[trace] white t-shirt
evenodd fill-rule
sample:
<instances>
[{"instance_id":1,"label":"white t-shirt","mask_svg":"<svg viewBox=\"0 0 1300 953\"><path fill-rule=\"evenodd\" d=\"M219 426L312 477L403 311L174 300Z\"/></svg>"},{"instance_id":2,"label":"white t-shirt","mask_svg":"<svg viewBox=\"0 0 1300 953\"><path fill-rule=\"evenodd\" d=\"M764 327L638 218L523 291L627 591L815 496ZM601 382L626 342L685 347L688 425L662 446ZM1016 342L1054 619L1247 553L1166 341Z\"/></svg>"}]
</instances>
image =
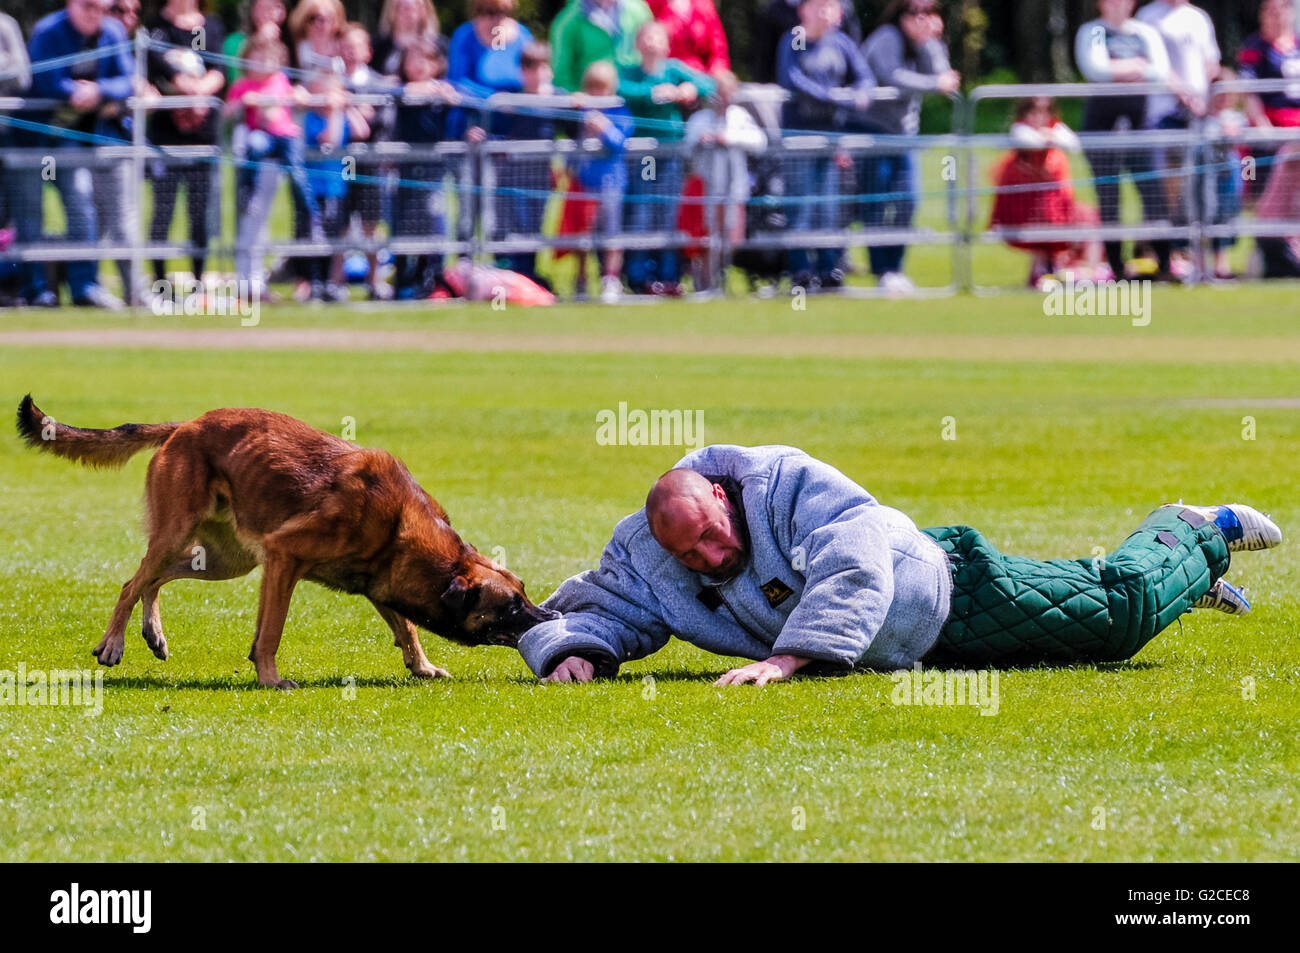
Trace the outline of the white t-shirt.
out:
<instances>
[{"instance_id":1,"label":"white t-shirt","mask_svg":"<svg viewBox=\"0 0 1300 953\"><path fill-rule=\"evenodd\" d=\"M1221 58L1213 24L1209 16L1201 9L1189 3L1172 4L1166 0L1155 0L1139 10L1136 15L1137 19L1154 27L1164 40L1172 72L1192 92L1203 96L1208 93L1209 85L1208 73L1211 67L1217 67ZM1178 110L1178 98L1171 94L1151 96L1148 102L1148 115L1151 120L1156 121Z\"/></svg>"}]
</instances>

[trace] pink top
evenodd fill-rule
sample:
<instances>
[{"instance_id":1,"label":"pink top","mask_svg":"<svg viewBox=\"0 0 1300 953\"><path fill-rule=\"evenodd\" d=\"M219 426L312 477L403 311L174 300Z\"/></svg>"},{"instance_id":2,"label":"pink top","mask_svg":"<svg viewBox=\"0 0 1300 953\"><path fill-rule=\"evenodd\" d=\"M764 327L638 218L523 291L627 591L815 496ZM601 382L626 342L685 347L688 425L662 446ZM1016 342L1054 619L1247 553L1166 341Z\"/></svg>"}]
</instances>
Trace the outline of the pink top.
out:
<instances>
[{"instance_id":1,"label":"pink top","mask_svg":"<svg viewBox=\"0 0 1300 953\"><path fill-rule=\"evenodd\" d=\"M285 105L261 107L245 103L245 122L251 130L261 130L278 137L296 138L302 134L299 126L294 122L290 108ZM236 81L229 90L229 101L238 102L250 95L272 96L292 100L292 86L287 76L282 72L276 72L261 80L244 77Z\"/></svg>"},{"instance_id":2,"label":"pink top","mask_svg":"<svg viewBox=\"0 0 1300 953\"><path fill-rule=\"evenodd\" d=\"M1270 174L1267 185L1256 206L1256 216L1262 220L1293 220L1300 212L1300 149L1286 144L1276 155L1275 164Z\"/></svg>"}]
</instances>

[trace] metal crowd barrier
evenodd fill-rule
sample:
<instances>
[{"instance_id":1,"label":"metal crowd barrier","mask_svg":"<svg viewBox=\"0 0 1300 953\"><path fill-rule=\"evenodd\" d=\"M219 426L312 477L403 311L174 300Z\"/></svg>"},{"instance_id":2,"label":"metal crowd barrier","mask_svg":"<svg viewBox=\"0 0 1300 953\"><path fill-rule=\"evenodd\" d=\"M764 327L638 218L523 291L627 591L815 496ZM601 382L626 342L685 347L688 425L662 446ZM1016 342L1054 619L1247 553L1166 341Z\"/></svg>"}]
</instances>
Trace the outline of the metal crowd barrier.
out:
<instances>
[{"instance_id":1,"label":"metal crowd barrier","mask_svg":"<svg viewBox=\"0 0 1300 953\"><path fill-rule=\"evenodd\" d=\"M1267 172L1280 148L1300 142L1300 129L1223 129L1196 118L1186 128L1078 133L1080 152L1071 156L1068 182L1081 202L1108 195L1099 222L1034 221L1035 209L1060 186L1050 181L998 188L990 179L991 169L1023 146L1006 133L978 134L980 105L1039 96L1081 101L1168 92L1154 83L983 86L954 99L953 132L939 135L775 134L770 121L786 94L771 88L746 88L744 98L769 134L766 147L737 158L721 147L686 148L680 140L630 137L621 159L626 181L616 215L604 211L600 197L576 186L578 168L602 155L597 142L582 139L454 141L425 145L383 141L306 154L307 162L352 160L347 185L374 204L362 218L383 223L378 234L349 234L334 223L328 234L310 234L276 163L249 161L218 100L192 97L133 97L124 104L134 119L132 142L110 144L92 136L3 150L6 185L41 196L50 160L91 186L76 193L99 205L96 241L42 238L16 242L0 252L0 261L63 262L90 259L118 260L124 286L140 288L147 260L201 257L259 272L267 255L290 260L289 273L305 277L309 263L343 252L512 262L544 252L619 250L639 262L673 249L702 294L726 293L728 274L800 279L795 261L898 247L947 247L948 277L919 290L923 294L992 293L1011 283L979 280L989 249L1008 243L1034 247L1123 240L1173 242L1189 248L1198 266L1192 280L1212 280L1205 267L1206 246L1244 236L1266 239L1300 236L1300 220L1264 220L1222 207L1221 180L1248 146ZM217 146L155 146L146 141L147 119L155 110L217 109L220 133ZM187 213L206 215L206 242L173 241L174 225L162 235L145 220L162 194L176 192L173 176L209 195L207 203L190 201ZM486 129L492 111L552 110L569 130L577 113L570 97L499 96L468 106ZM1290 81L1235 81L1214 86L1210 93L1297 92ZM1024 202L1024 223L990 225L989 208L998 196ZM262 188L260 213L283 227L273 233L248 231L249 189ZM0 115L55 106L50 102L0 98ZM1122 178L1140 183L1142 215L1124 190L1106 188ZM351 104L390 106L392 96L352 94ZM19 123L8 130L11 141L29 142L34 134ZM910 180L888 169L901 161L912 168ZM848 293L876 295L876 289L853 285ZM701 176L708 188L687 188L692 176ZM876 99L897 98L897 90L876 90ZM234 208L234 222L226 223L222 210ZM587 99L581 108L612 105Z\"/></svg>"}]
</instances>

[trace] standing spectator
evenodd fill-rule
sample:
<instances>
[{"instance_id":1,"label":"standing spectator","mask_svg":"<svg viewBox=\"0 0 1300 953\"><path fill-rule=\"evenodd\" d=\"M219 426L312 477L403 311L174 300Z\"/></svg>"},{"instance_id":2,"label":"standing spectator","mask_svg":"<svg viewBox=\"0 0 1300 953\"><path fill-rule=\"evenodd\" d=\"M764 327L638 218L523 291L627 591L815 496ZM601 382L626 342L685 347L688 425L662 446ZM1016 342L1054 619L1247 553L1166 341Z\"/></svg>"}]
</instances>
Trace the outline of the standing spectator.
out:
<instances>
[{"instance_id":1,"label":"standing spectator","mask_svg":"<svg viewBox=\"0 0 1300 953\"><path fill-rule=\"evenodd\" d=\"M894 87L906 94L900 99L874 102L867 108L860 123L865 130L874 134L916 136L919 132L922 98L925 93L954 94L960 87L961 75L951 68L943 34L944 26L936 0L893 0L882 16L881 25L870 34L860 51L879 84ZM916 209L916 171L914 158L910 150L891 153L864 155L857 160L857 192L868 195L858 216L867 228L911 229ZM868 246L870 268L880 287L895 295L913 294L916 288L902 270L906 246Z\"/></svg>"},{"instance_id":2,"label":"standing spectator","mask_svg":"<svg viewBox=\"0 0 1300 953\"><path fill-rule=\"evenodd\" d=\"M1295 9L1290 0L1263 0L1258 11L1259 31L1247 38L1238 58L1241 79L1300 79L1300 53L1295 26ZM1246 97L1246 111L1252 125L1258 127L1300 127L1300 94L1290 85L1286 90L1268 93L1250 94ZM1256 195L1263 192L1272 168L1273 147L1256 144L1251 149L1258 159L1257 178L1251 185Z\"/></svg>"},{"instance_id":3,"label":"standing spectator","mask_svg":"<svg viewBox=\"0 0 1300 953\"><path fill-rule=\"evenodd\" d=\"M669 38L668 56L683 63L688 68L711 75L731 70L728 43L721 20L713 0L647 0L653 17L665 27Z\"/></svg>"},{"instance_id":4,"label":"standing spectator","mask_svg":"<svg viewBox=\"0 0 1300 953\"><path fill-rule=\"evenodd\" d=\"M304 115L303 127L306 146L320 153L320 158L306 162L318 213L326 238L333 241L343 238L349 218L346 197L350 186L343 159L339 154L352 140L353 134L363 139L369 132L368 125L358 109L349 107L342 79L334 72L318 72L310 79L308 88L313 97L325 97L326 104L313 106ZM343 262L341 253L309 260L310 300L336 302L348 300L348 293L342 278Z\"/></svg>"},{"instance_id":5,"label":"standing spectator","mask_svg":"<svg viewBox=\"0 0 1300 953\"><path fill-rule=\"evenodd\" d=\"M247 181L241 190L246 202L239 208L236 247L236 271L240 278L252 281L255 293L262 295L262 257L273 199L278 189L281 169L288 171L295 201L307 211L313 241L325 241L311 182L305 168L302 132L293 118L290 106L305 101L307 91L292 85L284 71L289 53L281 42L259 32L247 42L240 55L247 62L246 75L231 86L225 111L232 116L243 110L247 132L247 163L240 173Z\"/></svg>"},{"instance_id":6,"label":"standing spectator","mask_svg":"<svg viewBox=\"0 0 1300 953\"><path fill-rule=\"evenodd\" d=\"M428 36L412 38L403 48L399 74L404 83L402 101L396 112L395 138L419 148L428 148L447 139L451 110L460 100L459 93L444 79L447 65L445 53ZM394 210L394 237L433 239L445 231L445 204L442 192L442 180L446 171L444 163L431 155L402 161L398 166L400 184ZM427 299L434 296L442 282L443 255L422 253L395 256L395 297L399 300Z\"/></svg>"},{"instance_id":7,"label":"standing spectator","mask_svg":"<svg viewBox=\"0 0 1300 953\"><path fill-rule=\"evenodd\" d=\"M746 224L746 205L751 195L748 158L761 152L767 147L767 137L746 109L733 103L739 84L734 74L725 71L714 74L715 90L709 106L692 114L686 125L684 139L687 154L692 156L699 187L695 192L701 201L683 206L679 229L698 238L721 233L732 244L744 240ZM693 282L697 291L709 287L713 273L702 250L692 249Z\"/></svg>"},{"instance_id":8,"label":"standing spectator","mask_svg":"<svg viewBox=\"0 0 1300 953\"><path fill-rule=\"evenodd\" d=\"M583 196L572 200L566 212L571 210L578 222L568 233L594 232L598 239L597 252L603 259L600 300L607 305L617 303L622 297L621 273L623 262L623 249L612 240L621 230L622 210L628 179L624 156L625 139L631 135L633 124L631 115L626 106L588 109L584 97L609 98L616 94L618 78L613 62L598 60L588 67L582 79L581 96L576 98L576 105L583 110L579 134L581 140L597 140L599 150L584 148L575 164L574 176ZM586 298L586 251L579 249L578 254L578 275L575 296L580 299Z\"/></svg>"},{"instance_id":9,"label":"standing spectator","mask_svg":"<svg viewBox=\"0 0 1300 953\"><path fill-rule=\"evenodd\" d=\"M93 171L94 185L93 194L100 241L123 254L140 239L140 210L133 193L133 162L129 157L110 161L102 160ZM126 300L134 304L145 304L147 300L142 276L130 258L117 258L116 263ZM133 40L140 26L140 0L112 0L107 15L122 24L128 38ZM134 116L123 106L111 121L115 137L130 141ZM143 92L152 92L146 82Z\"/></svg>"},{"instance_id":10,"label":"standing spectator","mask_svg":"<svg viewBox=\"0 0 1300 953\"><path fill-rule=\"evenodd\" d=\"M1300 48L1295 27L1295 8L1290 0L1263 0L1259 9L1259 31L1247 38L1238 57L1240 77L1244 79L1300 79ZM1253 125L1265 127L1271 126L1300 127L1300 94L1291 89L1271 93L1247 94L1247 111Z\"/></svg>"},{"instance_id":11,"label":"standing spectator","mask_svg":"<svg viewBox=\"0 0 1300 953\"><path fill-rule=\"evenodd\" d=\"M1244 188L1241 159L1236 142L1249 122L1243 108L1243 95L1235 92L1216 92L1212 98L1209 112L1204 125L1204 135L1212 143L1205 148L1204 162L1213 172L1213 207L1207 211L1206 223L1214 226L1231 223L1240 213ZM1235 236L1217 236L1210 239L1214 257L1213 268L1216 279L1227 280L1234 278L1229 258L1231 248L1236 242ZM1225 67L1220 74L1220 81L1236 80L1236 73Z\"/></svg>"},{"instance_id":12,"label":"standing spectator","mask_svg":"<svg viewBox=\"0 0 1300 953\"><path fill-rule=\"evenodd\" d=\"M299 70L313 72L332 72L342 75L343 67L339 52L339 39L346 21L346 16L341 0L300 0L289 15L288 27L292 41L293 62Z\"/></svg>"},{"instance_id":13,"label":"standing spectator","mask_svg":"<svg viewBox=\"0 0 1300 953\"><path fill-rule=\"evenodd\" d=\"M1087 81L1102 83L1167 82L1170 78L1169 62L1163 39L1151 25L1132 18L1135 0L1097 0L1100 17L1082 25L1076 35L1075 54L1079 70ZM1145 221L1157 222L1168 218L1166 197L1162 184L1152 176L1153 156L1149 149L1105 145L1084 150L1094 176L1101 223L1111 227L1120 222L1120 178L1126 173L1131 176L1139 194ZM1093 96L1086 100L1082 130L1086 133L1118 131L1122 133L1145 128L1148 98L1141 95ZM1126 273L1122 241L1113 238L1104 243L1107 260L1115 279L1123 279ZM1170 242L1154 241L1158 270L1167 273L1170 265Z\"/></svg>"},{"instance_id":14,"label":"standing spectator","mask_svg":"<svg viewBox=\"0 0 1300 953\"><path fill-rule=\"evenodd\" d=\"M494 196L495 230L497 237L516 236L534 238L541 234L552 176L550 154L539 157L494 155L497 189ZM554 140L557 130L557 121L553 112L545 110L513 110L494 113L490 133L495 139L543 141ZM553 96L561 92L553 86L550 46L534 40L521 52L522 94ZM500 264L527 277L550 290L550 284L537 273L537 252L531 251L506 255Z\"/></svg>"},{"instance_id":15,"label":"standing spectator","mask_svg":"<svg viewBox=\"0 0 1300 953\"><path fill-rule=\"evenodd\" d=\"M642 57L639 65L620 68L618 92L636 120L635 133L666 143L677 143L683 138L684 112L714 92L714 83L705 74L689 69L678 61L667 58L668 36L662 24L652 20L642 25L637 37L637 48ZM670 231L674 225L683 184L683 163L680 155L669 154L657 156L653 175L647 176L639 169L629 183L625 223L630 233ZM667 247L654 251L638 249L627 254L627 277L633 293L679 295L680 254L676 248Z\"/></svg>"},{"instance_id":16,"label":"standing spectator","mask_svg":"<svg viewBox=\"0 0 1300 953\"><path fill-rule=\"evenodd\" d=\"M1187 129L1195 118L1205 117L1207 111L1209 86L1219 73L1221 56L1212 21L1206 12L1185 0L1155 0L1138 10L1137 19L1153 27L1164 41L1170 64L1172 93L1155 95L1148 99L1147 125L1160 129ZM1193 169L1189 175L1182 172L1190 149L1178 148L1157 151L1157 164L1163 173L1166 198L1174 225L1186 225L1193 215L1192 206L1200 206L1200 181ZM1171 256L1168 268L1160 263L1157 279L1166 280L1185 277L1191 266L1183 261L1175 263ZM1169 244L1182 250L1187 245L1184 239ZM1163 251L1156 247L1158 259Z\"/></svg>"},{"instance_id":17,"label":"standing spectator","mask_svg":"<svg viewBox=\"0 0 1300 953\"><path fill-rule=\"evenodd\" d=\"M239 59L243 46L252 36L261 34L273 39L284 41L282 33L287 14L283 0L245 0L242 9L241 30L228 34L222 48L222 53L228 58L226 70L228 82L232 83L243 75L243 70L233 61Z\"/></svg>"},{"instance_id":18,"label":"standing spectator","mask_svg":"<svg viewBox=\"0 0 1300 953\"><path fill-rule=\"evenodd\" d=\"M534 41L531 32L514 18L515 0L470 0L468 11L470 19L455 30L451 36L449 52L448 81L480 98L486 98L495 92L518 92L523 84L521 61L522 50Z\"/></svg>"},{"instance_id":19,"label":"standing spectator","mask_svg":"<svg viewBox=\"0 0 1300 953\"><path fill-rule=\"evenodd\" d=\"M780 83L777 69L779 46L788 33L801 23L799 11L800 0L772 0L756 23L752 50L753 68L753 81L761 83ZM860 44L863 38L861 27L852 0L840 0L841 13L840 28L855 44Z\"/></svg>"},{"instance_id":20,"label":"standing spectator","mask_svg":"<svg viewBox=\"0 0 1300 953\"><path fill-rule=\"evenodd\" d=\"M778 46L778 75L780 84L792 94L783 109L783 128L788 130L838 132L844 129L852 112L864 109L876 80L855 42L839 29L843 12L839 0L801 0L799 7L800 23L786 34ZM790 220L790 231L834 230L839 224L840 170L852 164L847 155L792 157L786 182L794 205ZM839 266L843 248L818 248L814 255L802 248L789 254L793 283L810 291L841 286L845 278ZM855 98L852 103L841 102L834 90L848 87Z\"/></svg>"},{"instance_id":21,"label":"standing spectator","mask_svg":"<svg viewBox=\"0 0 1300 953\"><path fill-rule=\"evenodd\" d=\"M1300 143L1286 143L1278 152L1274 169L1256 207L1256 216L1261 221L1295 222L1300 219ZM1256 242L1262 261L1262 277L1267 278L1300 278L1300 234L1281 237L1257 237Z\"/></svg>"},{"instance_id":22,"label":"standing spectator","mask_svg":"<svg viewBox=\"0 0 1300 953\"><path fill-rule=\"evenodd\" d=\"M1098 221L1097 210L1075 199L1068 157L1062 151L1079 149L1079 140L1059 118L1053 101L1045 96L1020 102L1009 134L1016 146L993 170L996 192L990 223L990 227L1051 226L1095 226ZM1029 287L1038 288L1042 279L1050 273L1078 269L1089 279L1097 278L1102 248L1096 242L1031 241L1009 240L1008 245L1031 253L1032 261L1028 281Z\"/></svg>"},{"instance_id":23,"label":"standing spectator","mask_svg":"<svg viewBox=\"0 0 1300 953\"><path fill-rule=\"evenodd\" d=\"M0 125L0 201L3 205L0 223L13 220L16 240L22 244L35 244L41 240L40 213L34 207L41 199L40 168L6 168L5 158L8 149L17 145L17 139L8 126ZM25 94L31 82L30 64L26 47L18 23L8 14L0 13L0 77L0 97L16 97ZM38 262L26 262L17 266L19 278L18 296L21 303L42 306L57 306L57 296L45 286L42 267Z\"/></svg>"},{"instance_id":24,"label":"standing spectator","mask_svg":"<svg viewBox=\"0 0 1300 953\"><path fill-rule=\"evenodd\" d=\"M580 87L588 67L596 61L612 61L617 68L636 66L641 61L635 42L642 26L654 18L644 0L570 0L551 24L555 81L561 88L574 90Z\"/></svg>"},{"instance_id":25,"label":"standing spectator","mask_svg":"<svg viewBox=\"0 0 1300 953\"><path fill-rule=\"evenodd\" d=\"M148 80L164 95L217 97L225 87L225 76L192 48L201 36L209 49L221 49L224 37L220 19L204 15L197 0L166 0L158 15L145 26L156 46L151 47L148 59ZM193 275L198 282L203 279L213 178L211 162L202 160L157 159L150 163L154 202L149 241L155 245L166 242L180 185L185 184L190 244L193 248ZM219 111L204 106L176 110L157 110L152 114L148 133L152 143L162 146L215 146L219 139ZM153 260L154 279L161 281L165 276L165 260Z\"/></svg>"},{"instance_id":26,"label":"standing spectator","mask_svg":"<svg viewBox=\"0 0 1300 953\"><path fill-rule=\"evenodd\" d=\"M392 94L396 88L392 80L380 75L370 65L372 54L369 34L360 23L350 23L345 27L340 44L347 90L359 94ZM384 164L372 158L363 158L357 162L357 177L347 190L346 206L349 219L354 212L359 219L363 236L372 243L376 237L378 224L384 217ZM395 117L392 102L378 107L364 104L353 107L368 127L362 135L359 122L351 131L351 142L363 142L371 147L390 138ZM391 297L392 289L380 279L377 251L372 247L366 251L367 265L366 291L370 300L386 300Z\"/></svg>"},{"instance_id":27,"label":"standing spectator","mask_svg":"<svg viewBox=\"0 0 1300 953\"><path fill-rule=\"evenodd\" d=\"M133 59L122 23L107 17L108 0L68 0L65 9L44 17L34 28L28 45L31 62L67 57L69 61L33 74L32 96L60 100L65 104L54 115L40 114L37 119L78 132L120 138L125 99L133 94ZM62 200L67 224L67 240L80 244L96 244L99 233L93 198L94 177L89 168L59 163L54 180ZM118 309L124 304L98 285L96 261L69 262L67 272L73 304ZM31 212L38 217L36 227L23 230L25 234L39 234L40 202L33 202ZM93 55L98 47L119 47L116 53L106 56ZM38 300L45 289L43 278L33 290ZM57 154L62 140L54 139L50 144ZM73 57L88 53L92 54L84 59Z\"/></svg>"},{"instance_id":28,"label":"standing spectator","mask_svg":"<svg viewBox=\"0 0 1300 953\"><path fill-rule=\"evenodd\" d=\"M396 77L400 74L403 52L410 43L419 40L427 40L434 43L445 56L447 47L446 38L441 35L439 20L432 0L385 0L374 40L372 66L383 75Z\"/></svg>"}]
</instances>

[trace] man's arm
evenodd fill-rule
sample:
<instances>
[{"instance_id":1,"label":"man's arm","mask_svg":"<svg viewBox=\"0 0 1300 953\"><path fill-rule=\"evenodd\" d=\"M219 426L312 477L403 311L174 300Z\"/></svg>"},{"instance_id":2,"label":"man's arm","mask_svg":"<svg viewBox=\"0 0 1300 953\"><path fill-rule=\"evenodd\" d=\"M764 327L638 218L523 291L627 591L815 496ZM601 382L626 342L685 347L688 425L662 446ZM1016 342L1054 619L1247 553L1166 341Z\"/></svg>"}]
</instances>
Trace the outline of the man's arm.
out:
<instances>
[{"instance_id":1,"label":"man's arm","mask_svg":"<svg viewBox=\"0 0 1300 953\"><path fill-rule=\"evenodd\" d=\"M524 634L519 643L519 651L533 672L541 679L567 681L574 675L585 674L579 681L616 674L621 663L641 658L662 648L672 635L662 618L651 586L634 569L628 549L616 529L615 538L605 547L599 568L570 578L545 602L545 607L562 612L562 618L539 624ZM585 665L570 664L569 659L581 660Z\"/></svg>"}]
</instances>

